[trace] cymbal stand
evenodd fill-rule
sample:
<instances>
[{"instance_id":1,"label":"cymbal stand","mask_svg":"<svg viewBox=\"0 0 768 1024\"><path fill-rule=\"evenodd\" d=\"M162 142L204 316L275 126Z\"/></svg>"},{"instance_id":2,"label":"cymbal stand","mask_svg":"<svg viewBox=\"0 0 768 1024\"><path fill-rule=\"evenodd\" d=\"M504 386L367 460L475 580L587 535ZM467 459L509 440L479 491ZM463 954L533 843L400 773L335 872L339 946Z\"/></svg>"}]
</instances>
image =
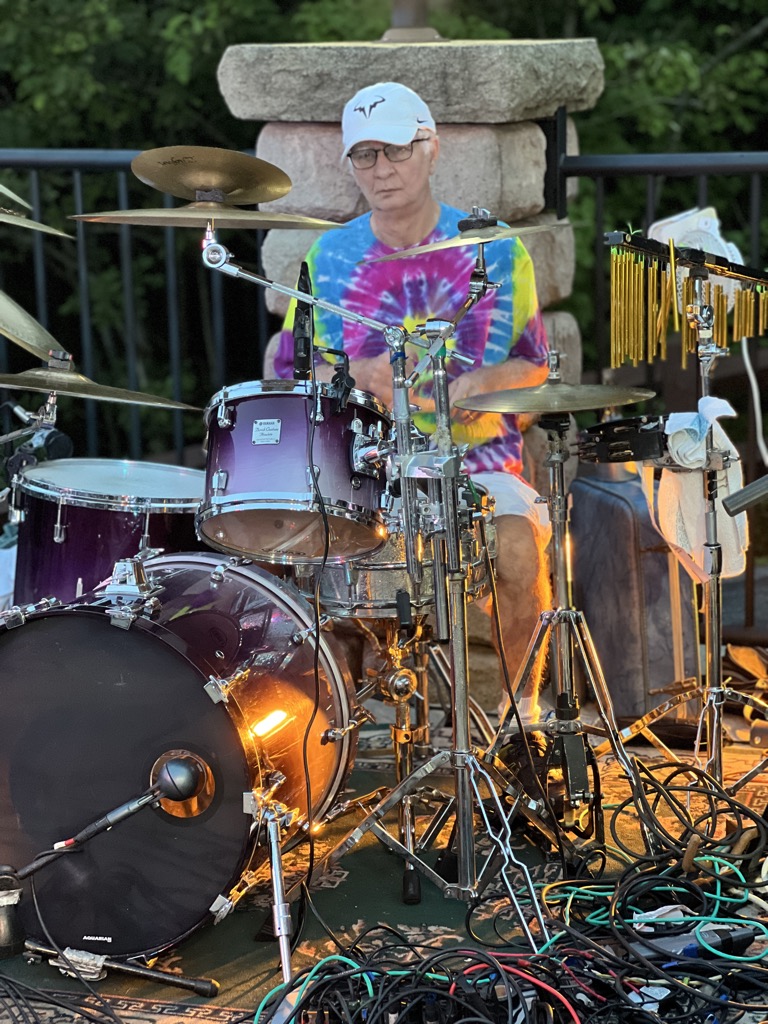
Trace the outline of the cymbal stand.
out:
<instances>
[{"instance_id":1,"label":"cymbal stand","mask_svg":"<svg viewBox=\"0 0 768 1024\"><path fill-rule=\"evenodd\" d=\"M566 788L566 827L576 826L579 808L591 806L596 822L599 841L603 839L601 807L595 805L588 772L589 752L574 682L574 649L577 651L593 693L612 748L619 763L630 780L639 780L636 769L622 743L604 675L583 613L572 606L567 558L568 544L567 508L563 465L570 455L566 437L569 427L569 416L551 414L542 417L538 424L547 432L547 442L550 491L547 502L552 530L551 559L555 608L541 614L528 647L525 659L513 684L513 696L521 692L532 675L541 648L546 639L550 640L556 692L555 717L553 721L533 724L530 728L549 732L555 736L550 766L562 769ZM508 707L486 757L495 758L506 741L511 708ZM550 377L559 375L559 356L553 351L550 355Z\"/></svg>"},{"instance_id":2,"label":"cymbal stand","mask_svg":"<svg viewBox=\"0 0 768 1024\"><path fill-rule=\"evenodd\" d=\"M402 481L418 477L428 480L436 534L442 537L435 554L435 567L444 565L448 622L440 622L440 603L437 607L437 632L449 636L453 736L451 750L438 752L394 788L357 827L352 830L327 857L334 862L354 847L369 830L386 846L406 860L450 897L470 901L476 899L502 864L502 877L531 948L537 950L536 940L525 920L504 870L513 863L525 880L541 935L546 941L546 927L527 868L515 860L509 840L509 814L518 811L539 829L553 847L559 842L548 823L539 816L540 802L529 799L502 765L481 763L471 746L468 692L469 674L466 615L467 601L467 574L461 560L458 488L463 453L452 442L445 342L463 315L484 292L487 282L482 254L470 285L470 296L454 322L432 321L423 331L429 342L428 351L406 382L396 368L400 361L393 355L393 389L395 414L405 423L411 418L407 389L428 363L432 365L436 422L434 450L398 450L394 460L396 473ZM453 771L454 792L432 818L413 850L390 835L381 822L388 812L415 792L427 777L448 767ZM449 848L445 876L421 858L453 816L451 844L455 849L455 871L451 862L454 850ZM479 805L494 847L478 871L473 810ZM481 793L485 786L503 832L499 835L491 827ZM508 806L502 805L497 789L508 799ZM436 573L435 590L441 587Z\"/></svg>"}]
</instances>

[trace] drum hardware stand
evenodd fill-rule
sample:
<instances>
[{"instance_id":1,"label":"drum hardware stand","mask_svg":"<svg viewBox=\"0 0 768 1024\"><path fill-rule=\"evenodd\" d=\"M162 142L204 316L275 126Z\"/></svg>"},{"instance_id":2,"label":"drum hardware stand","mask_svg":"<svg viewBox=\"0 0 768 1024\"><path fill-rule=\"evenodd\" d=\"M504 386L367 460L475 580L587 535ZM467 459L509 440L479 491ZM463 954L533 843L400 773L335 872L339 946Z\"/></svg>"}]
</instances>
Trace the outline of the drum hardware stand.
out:
<instances>
[{"instance_id":1,"label":"drum hardware stand","mask_svg":"<svg viewBox=\"0 0 768 1024\"><path fill-rule=\"evenodd\" d=\"M467 579L461 564L458 512L458 483L463 455L452 442L447 373L445 369L446 343L463 317L493 285L487 278L483 243L479 244L475 269L471 276L468 297L452 321L435 321L418 333L428 337L425 345L398 327L393 327L293 289L278 285L237 265L209 227L205 235L202 256L205 265L230 276L243 278L380 331L389 347L393 374L393 408L396 446L395 471L400 480L407 570L417 584L422 581L422 568L417 551L419 529L416 478L421 477L438 484L432 491L438 498L444 524L445 561L436 557L435 590L444 565L447 591L447 623L438 621L439 637L450 635L452 689L453 749L439 753L396 787L388 798L322 862L339 858L369 830L440 887L446 896L467 900L477 898L479 879L484 886L490 879L490 866L497 858L488 857L478 879L474 833L473 803L478 793L478 778L490 779L511 799L512 809L521 812L554 845L562 844L545 821L538 817L539 802L530 800L497 767L482 765L470 748L468 701L468 656L466 619ZM416 849L425 850L436 837L452 812L455 816L456 882L448 882L403 844L391 838L378 821L386 811L412 792L422 779L449 763L454 773L455 793ZM409 398L410 387L430 363L433 370L436 410L435 451L417 450L412 427ZM404 376L406 339L429 349L407 380ZM494 788L490 791L501 819L506 813ZM530 897L538 913L538 897L530 885ZM451 353L458 361L471 365L473 360Z\"/></svg>"},{"instance_id":2,"label":"drum hardware stand","mask_svg":"<svg viewBox=\"0 0 768 1024\"><path fill-rule=\"evenodd\" d=\"M715 449L714 427L710 424L706 437L706 458L703 470L687 470L672 462L669 457L654 463L670 470L684 472L702 472L705 528L704 561L707 577L703 584L706 664L704 686L697 686L662 704L629 728L632 736L641 731L651 739L650 726L679 704L701 697L703 701L699 729L706 728L707 753L706 770L719 785L723 785L723 717L726 700L751 706L768 718L768 703L723 685L722 670L722 549L718 540L717 523L718 473L729 467L731 458L729 453ZM688 270L693 283L693 301L686 306L686 320L697 335L697 352L699 360L702 398L711 395L711 379L717 359L727 354L713 342L714 307L705 301L704 286L709 271L704 266L693 266ZM732 796L768 763L767 758L757 769L749 772L727 790ZM658 738L652 737L652 742L659 747Z\"/></svg>"},{"instance_id":3,"label":"drum hardware stand","mask_svg":"<svg viewBox=\"0 0 768 1024\"><path fill-rule=\"evenodd\" d=\"M267 827L273 899L273 933L278 942L281 968L284 983L288 983L292 977L291 962L291 947L292 923L289 903L286 896L282 866L281 839L282 830L289 828L298 818L297 809L290 810L283 804L274 799L275 790L286 780L281 772L273 770L269 777L269 787L244 794L244 809L253 815L255 825L257 829L264 823Z\"/></svg>"},{"instance_id":4,"label":"drum hardware stand","mask_svg":"<svg viewBox=\"0 0 768 1024\"><path fill-rule=\"evenodd\" d=\"M28 437L40 430L55 428L57 413L57 396L55 392L51 392L44 403L35 414L27 412L17 405L5 404L10 405L14 413L24 422L25 426L9 433L0 436L0 444L9 443L13 441Z\"/></svg>"},{"instance_id":5,"label":"drum hardware stand","mask_svg":"<svg viewBox=\"0 0 768 1024\"><path fill-rule=\"evenodd\" d=\"M401 781L381 803L326 856L326 861L334 862L356 845L369 830L382 842L434 883L448 897L470 901L476 899L500 867L514 861L509 842L509 818L514 811L522 814L556 847L559 842L549 824L538 816L539 803L526 797L502 766L482 764L470 746L468 698L468 660L466 618L467 579L461 561L457 487L461 469L461 455L452 442L445 357L445 341L456 325L451 323L435 332L428 354L434 368L437 451L398 454L395 462L401 479L421 477L441 483L441 522L444 538L451 658L453 743L450 750L439 752ZM387 812L418 791L423 779L448 767L453 770L455 795L433 794L443 800L443 806L436 812L414 849L392 837L381 822ZM503 823L504 834L500 837L488 832L495 846L478 873L474 829L474 805L482 804L481 785L487 787L497 820ZM426 863L420 855L430 847L453 815L454 823L450 845L455 845L455 878L452 864L448 864L450 880ZM393 369L394 409L403 408L403 419L408 415L407 384ZM525 866L515 862L527 885L542 936L547 936L537 897ZM514 890L504 873L504 883L519 914L522 927L534 951L537 947L515 898ZM449 848L443 862L451 862L454 852ZM509 805L504 807L496 789L502 792Z\"/></svg>"},{"instance_id":6,"label":"drum hardware stand","mask_svg":"<svg viewBox=\"0 0 768 1024\"><path fill-rule=\"evenodd\" d=\"M547 434L550 492L547 501L552 529L551 560L555 609L542 612L529 644L524 661L512 686L512 697L516 696L530 679L544 641L549 637L552 653L552 665L556 688L555 719L532 727L553 734L554 742L550 766L562 769L566 789L565 827L579 829L580 808L590 807L599 843L604 841L602 808L595 805L589 779L587 746L574 679L574 647L578 653L594 696L616 758L629 779L639 782L636 769L623 746L603 672L583 613L572 606L567 556L568 544L567 505L564 477L564 463L571 456L566 438L570 423L568 415L549 414L542 417L538 423ZM509 705L502 719L495 739L485 756L496 759L507 737L507 723L511 710ZM559 375L559 355L555 352L550 352L550 377Z\"/></svg>"}]
</instances>

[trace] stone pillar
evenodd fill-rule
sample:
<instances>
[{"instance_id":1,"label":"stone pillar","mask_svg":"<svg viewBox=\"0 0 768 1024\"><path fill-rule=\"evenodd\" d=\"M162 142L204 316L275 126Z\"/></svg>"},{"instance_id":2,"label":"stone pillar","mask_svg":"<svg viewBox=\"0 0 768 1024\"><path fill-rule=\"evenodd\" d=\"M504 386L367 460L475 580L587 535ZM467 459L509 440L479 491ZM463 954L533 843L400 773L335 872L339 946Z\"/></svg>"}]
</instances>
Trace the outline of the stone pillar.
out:
<instances>
[{"instance_id":1,"label":"stone pillar","mask_svg":"<svg viewBox=\"0 0 768 1024\"><path fill-rule=\"evenodd\" d=\"M364 202L346 168L340 165L341 144L340 119L344 103L358 88L378 81L397 80L415 89L430 106L441 138L441 156L433 184L436 197L462 209L480 205L508 223L551 223L555 217L544 210L545 137L536 121L552 116L563 105L570 113L592 108L603 89L603 62L595 40L442 41L423 43L358 43L239 45L226 49L217 72L221 92L234 117L264 123L256 144L256 155L282 168L294 182L289 194L269 205L272 210L344 222L365 211ZM571 293L575 261L573 235L569 226L527 237L526 244L534 262L540 305L550 311ZM280 283L295 286L301 260L315 237L310 231L270 231L262 251L265 274ZM563 363L565 379L576 384L580 378L581 348L578 328L573 318L563 312L546 316L551 338L568 349ZM276 315L284 314L288 300L269 290L266 305ZM536 471L540 437L527 473L537 485L544 485L543 473ZM577 137L573 120L568 120L568 152L577 152Z\"/></svg>"}]
</instances>

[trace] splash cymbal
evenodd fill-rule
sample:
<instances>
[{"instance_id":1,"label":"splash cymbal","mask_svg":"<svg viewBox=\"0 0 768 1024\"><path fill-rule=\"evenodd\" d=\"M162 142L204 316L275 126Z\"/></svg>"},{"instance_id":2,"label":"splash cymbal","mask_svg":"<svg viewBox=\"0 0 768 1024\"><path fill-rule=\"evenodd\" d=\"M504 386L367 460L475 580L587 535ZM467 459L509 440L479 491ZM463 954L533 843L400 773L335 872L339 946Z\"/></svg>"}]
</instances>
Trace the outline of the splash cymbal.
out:
<instances>
[{"instance_id":1,"label":"splash cymbal","mask_svg":"<svg viewBox=\"0 0 768 1024\"><path fill-rule=\"evenodd\" d=\"M655 397L655 392L646 389L621 387L612 385L572 385L556 380L543 382L540 386L505 390L469 396L456 402L456 407L474 411L507 414L538 412L550 413L586 411L630 404L643 401Z\"/></svg>"},{"instance_id":2,"label":"splash cymbal","mask_svg":"<svg viewBox=\"0 0 768 1024\"><path fill-rule=\"evenodd\" d=\"M67 394L77 397L132 404L196 411L201 411L198 407L192 406L163 397L107 386L99 385L72 369L48 367L26 370L16 374L0 375L0 388L50 393Z\"/></svg>"},{"instance_id":3,"label":"splash cymbal","mask_svg":"<svg viewBox=\"0 0 768 1024\"><path fill-rule=\"evenodd\" d=\"M89 214L75 215L71 219L97 223L127 224L136 226L181 227L204 229L212 222L214 228L251 229L258 230L281 229L324 230L341 226L329 221L296 215L244 210L223 203L206 201L193 203L179 208L128 210Z\"/></svg>"},{"instance_id":4,"label":"splash cymbal","mask_svg":"<svg viewBox=\"0 0 768 1024\"><path fill-rule=\"evenodd\" d=\"M292 183L288 175L274 165L248 154L214 147L192 146L174 146L145 151L134 158L131 164L132 171L141 181L162 192L187 200L211 199L236 205L248 205L279 199L290 191Z\"/></svg>"},{"instance_id":5,"label":"splash cymbal","mask_svg":"<svg viewBox=\"0 0 768 1024\"><path fill-rule=\"evenodd\" d=\"M61 350L61 347L45 328L4 292L0 292L0 333L45 362L51 350Z\"/></svg>"},{"instance_id":6,"label":"splash cymbal","mask_svg":"<svg viewBox=\"0 0 768 1024\"><path fill-rule=\"evenodd\" d=\"M372 259L366 262L381 262L401 259L412 256L435 252L451 248L488 243L502 239L506 239L536 234L567 226L568 222L560 221L547 224L512 227L504 225L498 225L474 229L461 232L456 236L437 242L417 246L406 249L384 256Z\"/></svg>"},{"instance_id":7,"label":"splash cymbal","mask_svg":"<svg viewBox=\"0 0 768 1024\"><path fill-rule=\"evenodd\" d=\"M60 230L29 219L25 215L2 209L0 212L0 223L2 223L16 227L21 227L54 235L71 239L75 237Z\"/></svg>"}]
</instances>

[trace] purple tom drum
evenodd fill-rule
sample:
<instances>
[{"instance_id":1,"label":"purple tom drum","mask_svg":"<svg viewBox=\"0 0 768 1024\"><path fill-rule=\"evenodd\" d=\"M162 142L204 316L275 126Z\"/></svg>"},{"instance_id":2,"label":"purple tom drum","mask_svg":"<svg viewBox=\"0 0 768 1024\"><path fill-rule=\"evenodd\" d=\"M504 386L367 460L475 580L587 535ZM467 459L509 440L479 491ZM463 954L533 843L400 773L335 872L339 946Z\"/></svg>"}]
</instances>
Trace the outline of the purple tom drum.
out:
<instances>
[{"instance_id":1,"label":"purple tom drum","mask_svg":"<svg viewBox=\"0 0 768 1024\"><path fill-rule=\"evenodd\" d=\"M122 599L121 629L115 626L116 605L102 587L70 607L33 611L14 629L0 624L1 698L6 711L0 718L0 862L21 865L153 785L166 760L179 757L196 764L202 787L185 801L159 800L52 863L34 877L41 917L58 945L114 957L139 957L174 945L200 925L222 918L250 890L269 892L269 873L258 874L268 857L266 812L270 795L297 813L284 837L295 836L301 824L323 823L352 766L357 738L351 723L354 698L350 675L331 634L314 632L314 612L293 587L254 565L225 564L213 553L195 552L146 560L148 594ZM45 942L29 892L19 904L25 934Z\"/></svg>"},{"instance_id":2,"label":"purple tom drum","mask_svg":"<svg viewBox=\"0 0 768 1024\"><path fill-rule=\"evenodd\" d=\"M207 407L208 453L204 501L196 518L198 534L213 548L271 563L313 562L323 560L327 527L330 562L361 555L377 549L387 536L380 508L387 478L380 459L366 457L388 434L391 422L387 409L372 396L352 389L346 407L338 412L331 387L319 382L316 396L311 381L264 381L247 382L218 391ZM310 466L314 466L319 492L315 490Z\"/></svg>"},{"instance_id":3,"label":"purple tom drum","mask_svg":"<svg viewBox=\"0 0 768 1024\"><path fill-rule=\"evenodd\" d=\"M111 575L115 561L144 552L148 554L200 549L195 533L194 515L204 494L204 471L169 465L118 460L88 459L61 459L27 467L14 479L11 515L19 524L14 603L25 605L50 595L67 604Z\"/></svg>"}]
</instances>

